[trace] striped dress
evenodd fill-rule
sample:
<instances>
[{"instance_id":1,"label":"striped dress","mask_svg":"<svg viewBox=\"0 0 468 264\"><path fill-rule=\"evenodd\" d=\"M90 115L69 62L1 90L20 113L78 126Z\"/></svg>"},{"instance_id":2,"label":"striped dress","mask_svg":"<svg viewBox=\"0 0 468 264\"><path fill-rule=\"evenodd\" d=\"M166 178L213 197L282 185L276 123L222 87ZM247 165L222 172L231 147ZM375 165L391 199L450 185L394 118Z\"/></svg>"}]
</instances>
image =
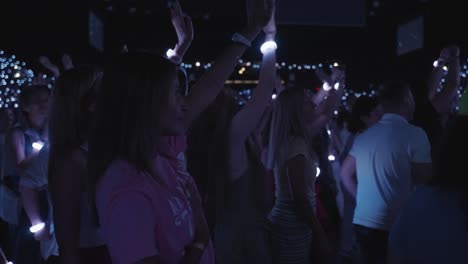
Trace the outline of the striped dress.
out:
<instances>
[{"instance_id":1,"label":"striped dress","mask_svg":"<svg viewBox=\"0 0 468 264\"><path fill-rule=\"evenodd\" d=\"M293 199L291 184L284 163L280 166L275 166L276 201L274 206L268 217L270 224L270 235L272 250L272 255L273 263L290 264L307 264L311 263L311 252L313 235L311 230L303 218L299 215L298 210L303 210L297 208ZM308 184L308 196L313 208L315 208L315 195L314 186L316 175L317 164L303 139L299 138L293 138L290 143L290 147L286 152L285 161L293 158L298 155L303 155L306 160Z\"/></svg>"}]
</instances>

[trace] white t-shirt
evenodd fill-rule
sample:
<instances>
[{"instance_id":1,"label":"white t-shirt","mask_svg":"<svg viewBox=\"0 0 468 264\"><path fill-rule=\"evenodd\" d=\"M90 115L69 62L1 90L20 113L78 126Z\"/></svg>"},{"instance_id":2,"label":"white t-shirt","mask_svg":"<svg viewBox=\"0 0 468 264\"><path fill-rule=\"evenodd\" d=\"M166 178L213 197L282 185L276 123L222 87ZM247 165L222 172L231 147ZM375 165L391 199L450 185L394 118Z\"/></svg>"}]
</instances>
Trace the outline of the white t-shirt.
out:
<instances>
[{"instance_id":1,"label":"white t-shirt","mask_svg":"<svg viewBox=\"0 0 468 264\"><path fill-rule=\"evenodd\" d=\"M370 228L389 231L392 225L412 190L411 163L431 163L430 143L425 132L421 129L410 124L401 116L394 114L385 114L379 122L358 136L349 154L356 159L357 189L356 206L353 223Z\"/></svg>"},{"instance_id":2,"label":"white t-shirt","mask_svg":"<svg viewBox=\"0 0 468 264\"><path fill-rule=\"evenodd\" d=\"M468 263L468 231L465 226L466 217L460 205L461 198L460 194L453 192L447 192L435 187L422 187L415 191L403 208L400 216L395 223L391 231L389 241L389 247L396 256L402 257L407 260L407 263L423 263L427 264L452 263Z\"/></svg>"}]
</instances>

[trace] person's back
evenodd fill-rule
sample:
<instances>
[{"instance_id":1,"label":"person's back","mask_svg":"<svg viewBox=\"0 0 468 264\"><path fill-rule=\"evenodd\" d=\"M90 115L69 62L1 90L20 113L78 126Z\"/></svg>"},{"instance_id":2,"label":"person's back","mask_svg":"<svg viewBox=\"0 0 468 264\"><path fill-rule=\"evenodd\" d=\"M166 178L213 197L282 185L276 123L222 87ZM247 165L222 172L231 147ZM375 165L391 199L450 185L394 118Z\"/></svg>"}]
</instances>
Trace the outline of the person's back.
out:
<instances>
[{"instance_id":1,"label":"person's back","mask_svg":"<svg viewBox=\"0 0 468 264\"><path fill-rule=\"evenodd\" d=\"M409 86L402 82L387 82L380 90L379 99L385 113L379 122L357 137L350 153L343 163L341 173L343 183L352 196L356 196L356 207L353 222L357 240L364 263L380 263L386 259L386 251L388 240L388 232L412 190L413 185L425 182L431 175L431 160L430 145L426 134L422 129L412 126L408 122L413 116L415 103Z\"/></svg>"},{"instance_id":2,"label":"person's back","mask_svg":"<svg viewBox=\"0 0 468 264\"><path fill-rule=\"evenodd\" d=\"M353 223L372 228L388 230L412 190L411 170L411 163L423 160L424 152L419 150L426 147L427 138L423 130L411 125L401 116L394 114L385 114L380 121L357 138L351 153L356 159L357 177L358 183L356 201L357 203Z\"/></svg>"}]
</instances>

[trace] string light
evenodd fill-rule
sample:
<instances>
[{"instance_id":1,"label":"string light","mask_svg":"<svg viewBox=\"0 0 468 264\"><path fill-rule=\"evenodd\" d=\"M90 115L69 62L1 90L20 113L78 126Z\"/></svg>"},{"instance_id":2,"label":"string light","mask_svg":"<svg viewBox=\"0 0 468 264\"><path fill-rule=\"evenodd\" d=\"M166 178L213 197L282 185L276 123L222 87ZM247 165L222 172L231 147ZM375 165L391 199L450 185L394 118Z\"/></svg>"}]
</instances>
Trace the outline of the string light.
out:
<instances>
[{"instance_id":1,"label":"string light","mask_svg":"<svg viewBox=\"0 0 468 264\"><path fill-rule=\"evenodd\" d=\"M7 108L12 107L17 108L20 106L16 103L11 103L18 101L17 97L18 97L24 87L32 85L33 79L35 76L33 70L27 68L26 62L18 60L16 55L8 55L5 51L1 50L0 51L0 108ZM47 86L52 87L52 83L54 82L55 78L44 75L43 78Z\"/></svg>"}]
</instances>

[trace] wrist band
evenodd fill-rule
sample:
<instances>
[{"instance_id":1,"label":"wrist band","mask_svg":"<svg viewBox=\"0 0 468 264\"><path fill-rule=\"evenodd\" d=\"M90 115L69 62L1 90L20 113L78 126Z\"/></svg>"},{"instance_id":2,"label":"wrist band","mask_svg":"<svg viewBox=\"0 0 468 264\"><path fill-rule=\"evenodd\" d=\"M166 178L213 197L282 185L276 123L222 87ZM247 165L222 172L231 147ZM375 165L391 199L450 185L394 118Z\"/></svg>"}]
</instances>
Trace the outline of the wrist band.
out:
<instances>
[{"instance_id":1,"label":"wrist band","mask_svg":"<svg viewBox=\"0 0 468 264\"><path fill-rule=\"evenodd\" d=\"M330 91L332 88L328 82L324 82L322 87L324 91Z\"/></svg>"},{"instance_id":2,"label":"wrist band","mask_svg":"<svg viewBox=\"0 0 468 264\"><path fill-rule=\"evenodd\" d=\"M177 64L181 64L182 62L182 58L172 49L168 49L166 53L167 58L173 61Z\"/></svg>"},{"instance_id":3,"label":"wrist band","mask_svg":"<svg viewBox=\"0 0 468 264\"><path fill-rule=\"evenodd\" d=\"M238 33L235 33L232 37L231 41L232 40L234 42L239 43L248 47L251 47L251 41L242 35Z\"/></svg>"},{"instance_id":4,"label":"wrist band","mask_svg":"<svg viewBox=\"0 0 468 264\"><path fill-rule=\"evenodd\" d=\"M262 45L260 51L261 49L262 54L265 54L276 50L277 49L277 45L275 41L267 41Z\"/></svg>"},{"instance_id":5,"label":"wrist band","mask_svg":"<svg viewBox=\"0 0 468 264\"><path fill-rule=\"evenodd\" d=\"M36 233L42 230L43 228L44 230L45 224L46 223L42 222L37 224L36 224L30 227L29 230L32 233Z\"/></svg>"}]
</instances>

